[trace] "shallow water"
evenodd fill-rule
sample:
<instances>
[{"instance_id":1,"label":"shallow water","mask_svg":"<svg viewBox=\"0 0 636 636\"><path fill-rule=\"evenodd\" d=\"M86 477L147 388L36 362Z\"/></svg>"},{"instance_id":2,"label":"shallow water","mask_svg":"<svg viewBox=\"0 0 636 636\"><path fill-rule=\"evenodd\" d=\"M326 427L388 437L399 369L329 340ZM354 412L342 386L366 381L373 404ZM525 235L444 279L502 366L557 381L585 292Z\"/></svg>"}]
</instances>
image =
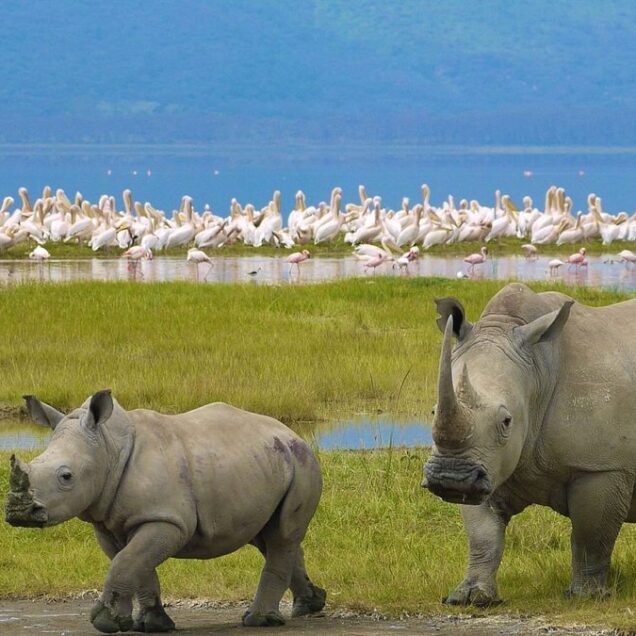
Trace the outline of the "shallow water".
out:
<instances>
[{"instance_id":1,"label":"shallow water","mask_svg":"<svg viewBox=\"0 0 636 636\"><path fill-rule=\"evenodd\" d=\"M167 281L195 281L211 283L252 282L256 284L292 284L317 282L364 276L437 276L455 278L459 272L468 272L462 257L424 254L418 261L410 265L408 274L393 268L391 263L385 263L374 273L366 270L361 262L351 256L313 258L301 264L300 271L290 271L285 254L275 257L261 256L226 256L213 257L213 265L187 263L184 257L157 257L152 260L131 264L121 259L52 260L43 264L23 260L0 261L0 284L21 283L29 281L58 282L81 280L160 282ZM553 256L539 258L533 262L516 255L496 257L477 267L470 278L532 281L541 280L629 291L636 290L636 267L616 262L616 255L609 250L606 255L588 257L589 265L579 269L563 267L555 277L548 273L548 262ZM572 250L565 247L561 258L565 259Z\"/></svg>"},{"instance_id":2,"label":"shallow water","mask_svg":"<svg viewBox=\"0 0 636 636\"><path fill-rule=\"evenodd\" d=\"M302 188L311 204L328 200L333 186L342 186L344 202L358 201L358 184L366 184L369 195L381 195L386 206L399 210L402 197L409 197L412 204L421 201L420 185L425 182L431 186L433 205L438 205L452 192L456 201L475 198L489 205L493 205L495 188L509 194L518 205L524 195L531 195L540 208L547 188L553 184L563 186L574 201L574 212L585 207L587 193L594 192L602 197L605 209L611 213L633 209L636 201L636 181L633 177L636 160L636 148L564 147L478 147L371 144L341 144L335 143L253 148L167 145L162 146L90 144L41 146L4 144L0 148L0 194L17 196L18 186L26 186L35 198L45 184L64 189L70 196L77 190L93 202L103 193L116 194L119 203L123 188L131 188L136 201L149 201L170 214L185 193L191 195L198 210L207 202L219 213L225 215L231 198L236 197L243 205L250 201L260 208L269 202L275 188L282 192L283 209L286 213L293 208L295 191Z\"/></svg>"},{"instance_id":3,"label":"shallow water","mask_svg":"<svg viewBox=\"0 0 636 636\"><path fill-rule=\"evenodd\" d=\"M415 422L394 422L386 418L361 418L351 421L323 422L303 427L299 434L322 450L343 449L365 449L384 448L392 446L410 447L430 444L432 440L430 426ZM8 451L27 450L41 450L45 448L51 436L50 431L25 422L20 424L0 425L0 450Z\"/></svg>"}]
</instances>

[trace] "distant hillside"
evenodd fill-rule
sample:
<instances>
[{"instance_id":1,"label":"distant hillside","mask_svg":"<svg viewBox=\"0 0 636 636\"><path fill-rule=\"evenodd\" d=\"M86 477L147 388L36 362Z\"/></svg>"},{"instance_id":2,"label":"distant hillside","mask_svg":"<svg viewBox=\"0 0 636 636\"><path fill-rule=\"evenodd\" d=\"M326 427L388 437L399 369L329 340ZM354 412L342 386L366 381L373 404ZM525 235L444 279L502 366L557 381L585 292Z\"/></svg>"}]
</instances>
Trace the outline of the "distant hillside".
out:
<instances>
[{"instance_id":1,"label":"distant hillside","mask_svg":"<svg viewBox=\"0 0 636 636\"><path fill-rule=\"evenodd\" d=\"M401 140L419 143L501 143L636 144L636 4L628 0L535 0L523 3L506 0L385 1L359 0L113 0L105 4L87 0L43 0L5 4L1 11L5 32L0 80L0 141L148 142L275 141L370 141Z\"/></svg>"}]
</instances>

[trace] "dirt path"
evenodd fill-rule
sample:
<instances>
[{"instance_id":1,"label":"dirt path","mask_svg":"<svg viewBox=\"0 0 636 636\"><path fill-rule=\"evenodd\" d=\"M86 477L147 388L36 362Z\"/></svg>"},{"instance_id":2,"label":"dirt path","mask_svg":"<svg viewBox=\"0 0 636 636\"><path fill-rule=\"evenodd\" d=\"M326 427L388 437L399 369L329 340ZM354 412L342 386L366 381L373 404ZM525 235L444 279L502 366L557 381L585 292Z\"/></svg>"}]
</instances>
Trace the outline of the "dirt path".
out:
<instances>
[{"instance_id":1,"label":"dirt path","mask_svg":"<svg viewBox=\"0 0 636 636\"><path fill-rule=\"evenodd\" d=\"M178 602L168 607L168 612L177 624L178 634L187 635L220 634L256 634L266 636L277 634L345 636L376 636L388 634L452 636L487 636L544 634L557 635L584 634L588 636L614 634L613 630L586 629L580 626L554 628L542 620L505 617L472 618L466 617L442 616L427 618L409 618L405 620L386 620L376 616L360 615L353 612L340 611L328 612L315 617L290 620L284 627L257 630L241 627L239 618L246 607L240 605L185 602ZM87 635L96 633L90 625L88 617L93 599L47 601L48 600L0 600L0 632L3 636L17 634ZM288 615L289 607L283 607L283 613Z\"/></svg>"}]
</instances>

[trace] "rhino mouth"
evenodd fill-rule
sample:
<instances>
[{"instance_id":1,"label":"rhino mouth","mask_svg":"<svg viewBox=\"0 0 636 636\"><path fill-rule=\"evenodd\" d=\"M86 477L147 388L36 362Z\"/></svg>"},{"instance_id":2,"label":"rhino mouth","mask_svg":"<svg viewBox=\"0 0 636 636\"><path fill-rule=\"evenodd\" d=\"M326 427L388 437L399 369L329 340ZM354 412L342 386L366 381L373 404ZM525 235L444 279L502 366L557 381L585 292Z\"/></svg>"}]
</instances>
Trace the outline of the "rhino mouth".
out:
<instances>
[{"instance_id":1,"label":"rhino mouth","mask_svg":"<svg viewBox=\"0 0 636 636\"><path fill-rule=\"evenodd\" d=\"M10 492L8 496L5 511L5 520L11 525L15 527L36 527L41 528L47 525L48 521L48 514L45 507L29 496L22 493L18 493Z\"/></svg>"},{"instance_id":2,"label":"rhino mouth","mask_svg":"<svg viewBox=\"0 0 636 636\"><path fill-rule=\"evenodd\" d=\"M492 492L492 486L485 469L481 466L463 458L434 456L429 459L424 468L424 481L421 485L447 502L472 505L480 505Z\"/></svg>"}]
</instances>

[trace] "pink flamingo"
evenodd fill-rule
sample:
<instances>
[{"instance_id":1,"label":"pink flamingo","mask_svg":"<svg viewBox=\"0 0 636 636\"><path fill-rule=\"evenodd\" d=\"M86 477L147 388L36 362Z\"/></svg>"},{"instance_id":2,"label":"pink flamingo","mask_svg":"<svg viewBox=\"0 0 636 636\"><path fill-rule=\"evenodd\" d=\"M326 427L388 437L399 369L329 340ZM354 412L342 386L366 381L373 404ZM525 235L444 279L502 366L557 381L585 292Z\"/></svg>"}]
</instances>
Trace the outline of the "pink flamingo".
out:
<instances>
[{"instance_id":1,"label":"pink flamingo","mask_svg":"<svg viewBox=\"0 0 636 636\"><path fill-rule=\"evenodd\" d=\"M462 260L470 265L468 269L473 274L475 265L479 264L483 264L486 260L487 255L488 251L485 246L481 248L479 253L473 253Z\"/></svg>"},{"instance_id":2,"label":"pink flamingo","mask_svg":"<svg viewBox=\"0 0 636 636\"><path fill-rule=\"evenodd\" d=\"M408 276L409 271L408 267L410 263L416 261L418 257L419 253L419 248L416 246L412 246L410 250L401 256L394 262L393 267L395 270L396 264L400 269L400 271L405 271Z\"/></svg>"},{"instance_id":3,"label":"pink flamingo","mask_svg":"<svg viewBox=\"0 0 636 636\"><path fill-rule=\"evenodd\" d=\"M142 259L147 260L152 260L153 256L152 251L148 248L138 245L129 248L122 254L122 258L134 261L138 261Z\"/></svg>"},{"instance_id":4,"label":"pink flamingo","mask_svg":"<svg viewBox=\"0 0 636 636\"><path fill-rule=\"evenodd\" d=\"M128 260L128 271L132 272L133 278L135 278L140 260L152 260L153 256L152 251L148 248L138 245L131 247L120 256Z\"/></svg>"},{"instance_id":5,"label":"pink flamingo","mask_svg":"<svg viewBox=\"0 0 636 636\"><path fill-rule=\"evenodd\" d=\"M586 248L582 247L578 252L569 256L567 260L568 266L575 265L575 269L578 271L579 266L587 266L587 262L585 258L586 252Z\"/></svg>"},{"instance_id":6,"label":"pink flamingo","mask_svg":"<svg viewBox=\"0 0 636 636\"><path fill-rule=\"evenodd\" d=\"M310 253L308 250L304 250L301 252L295 252L289 255L287 260L290 265L289 273L291 274L292 270L294 264L296 264L298 271L298 275L300 275L300 263L304 262L310 258Z\"/></svg>"},{"instance_id":7,"label":"pink flamingo","mask_svg":"<svg viewBox=\"0 0 636 636\"><path fill-rule=\"evenodd\" d=\"M375 275L375 271L377 267L381 265L386 261L391 259L391 256L390 256L384 252L367 260L364 265L365 269L372 268L373 270L373 275Z\"/></svg>"}]
</instances>

